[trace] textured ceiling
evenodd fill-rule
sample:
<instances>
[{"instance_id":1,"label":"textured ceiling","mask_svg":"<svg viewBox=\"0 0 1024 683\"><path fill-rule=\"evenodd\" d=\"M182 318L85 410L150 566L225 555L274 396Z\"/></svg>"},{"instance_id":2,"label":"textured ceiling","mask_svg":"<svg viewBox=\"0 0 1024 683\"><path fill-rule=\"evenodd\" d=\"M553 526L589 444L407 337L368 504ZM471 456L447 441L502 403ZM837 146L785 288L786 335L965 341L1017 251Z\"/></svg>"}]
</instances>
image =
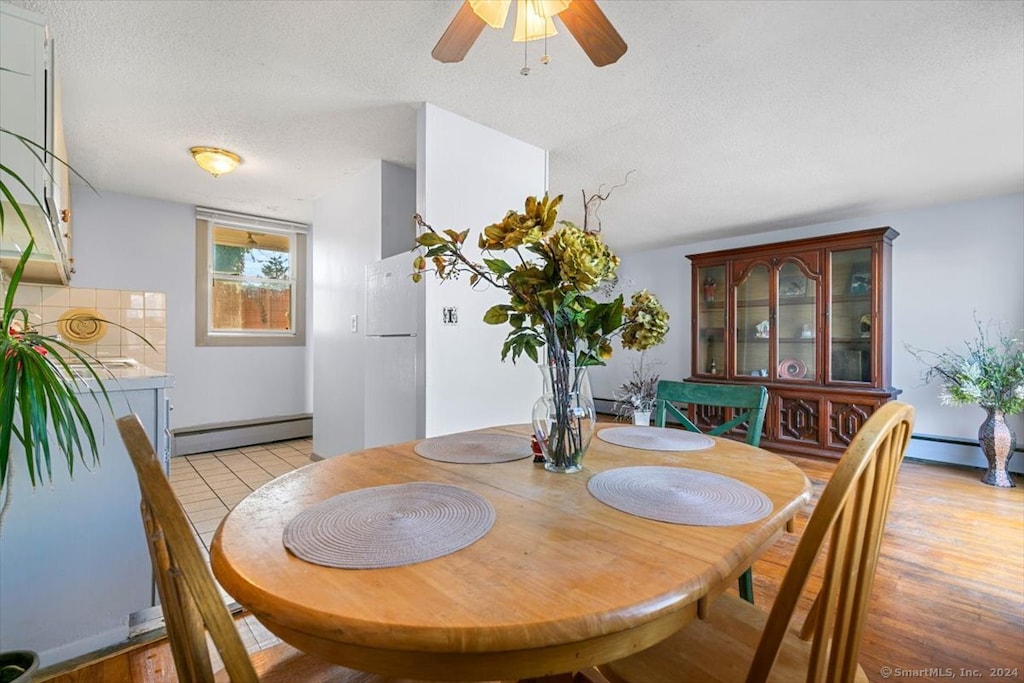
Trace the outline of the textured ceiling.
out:
<instances>
[{"instance_id":1,"label":"textured ceiling","mask_svg":"<svg viewBox=\"0 0 1024 683\"><path fill-rule=\"evenodd\" d=\"M225 1L12 1L47 17L60 61L70 163L100 189L304 221L311 220L313 201L374 158L414 166L416 106L424 100L551 151L549 187L566 195L565 217L581 219L580 190L606 189L636 169L599 212L607 241L618 249L649 247L794 226L943 201L1024 190L1024 2L711 2L599 0L602 8L630 47L620 63L595 69L565 30L549 41L550 65L536 63L542 48L530 43L532 75L522 77L523 46L512 46L510 32L487 29L461 64L439 64L429 53L460 5L454 0ZM244 166L217 180L196 168L186 150L193 145L223 146L242 155Z\"/></svg>"}]
</instances>

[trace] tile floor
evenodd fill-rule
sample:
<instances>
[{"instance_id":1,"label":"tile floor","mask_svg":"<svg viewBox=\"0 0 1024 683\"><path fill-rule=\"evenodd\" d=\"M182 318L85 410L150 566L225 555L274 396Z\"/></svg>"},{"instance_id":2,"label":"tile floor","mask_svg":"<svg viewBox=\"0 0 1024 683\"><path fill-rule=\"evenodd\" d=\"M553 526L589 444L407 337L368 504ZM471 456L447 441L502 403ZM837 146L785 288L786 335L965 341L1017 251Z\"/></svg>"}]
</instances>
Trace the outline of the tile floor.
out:
<instances>
[{"instance_id":1,"label":"tile floor","mask_svg":"<svg viewBox=\"0 0 1024 683\"><path fill-rule=\"evenodd\" d=\"M312 440L299 439L171 458L170 482L190 521L204 555L208 558L209 545L220 522L230 509L252 491L274 478L311 462ZM279 640L250 615L236 620L242 640L250 653L276 644ZM211 647L211 657L218 659L216 650ZM232 599L225 593L225 601L230 604ZM216 660L215 671L220 666Z\"/></svg>"}]
</instances>

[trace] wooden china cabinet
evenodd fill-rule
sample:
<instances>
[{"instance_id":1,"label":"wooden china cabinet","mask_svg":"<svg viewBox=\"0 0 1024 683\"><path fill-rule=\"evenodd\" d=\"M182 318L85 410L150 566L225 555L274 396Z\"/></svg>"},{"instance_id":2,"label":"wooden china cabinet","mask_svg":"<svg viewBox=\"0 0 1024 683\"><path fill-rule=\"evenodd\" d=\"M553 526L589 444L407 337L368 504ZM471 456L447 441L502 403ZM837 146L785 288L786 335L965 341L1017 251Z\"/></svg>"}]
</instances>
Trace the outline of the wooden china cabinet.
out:
<instances>
[{"instance_id":1,"label":"wooden china cabinet","mask_svg":"<svg viewBox=\"0 0 1024 683\"><path fill-rule=\"evenodd\" d=\"M692 263L692 375L689 382L766 385L770 393L761 446L777 451L839 457L871 413L901 392L891 386L891 249L898 232L888 227L865 230L687 256ZM698 426L711 426L730 418L728 408L690 407Z\"/></svg>"}]
</instances>

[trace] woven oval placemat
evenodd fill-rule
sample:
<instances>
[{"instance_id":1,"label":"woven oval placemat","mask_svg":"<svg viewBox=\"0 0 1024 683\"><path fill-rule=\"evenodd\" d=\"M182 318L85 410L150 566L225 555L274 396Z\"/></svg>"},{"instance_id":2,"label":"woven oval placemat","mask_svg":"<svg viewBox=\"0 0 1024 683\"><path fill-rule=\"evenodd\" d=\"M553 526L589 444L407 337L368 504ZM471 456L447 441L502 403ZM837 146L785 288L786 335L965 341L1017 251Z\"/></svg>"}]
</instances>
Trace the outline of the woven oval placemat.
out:
<instances>
[{"instance_id":1,"label":"woven oval placemat","mask_svg":"<svg viewBox=\"0 0 1024 683\"><path fill-rule=\"evenodd\" d=\"M471 433L469 434L455 434L425 439L414 446L415 452L425 458L437 461L464 464L485 464L512 461L532 456L530 440L526 437L506 434L484 433Z\"/></svg>"},{"instance_id":2,"label":"woven oval placemat","mask_svg":"<svg viewBox=\"0 0 1024 683\"><path fill-rule=\"evenodd\" d=\"M283 534L284 546L298 557L308 562L336 568L361 569L393 567L421 562L453 553L472 544L487 533L495 521L495 510L489 502L471 491L455 486L426 482L415 482L361 489L334 496L300 513L286 525Z\"/></svg>"},{"instance_id":3,"label":"woven oval placemat","mask_svg":"<svg viewBox=\"0 0 1024 683\"><path fill-rule=\"evenodd\" d=\"M743 524L755 521L769 514L774 509L770 499L761 492L742 482L723 475L694 469L662 466L635 466L604 471L592 477L588 483L588 489L594 497L613 508L641 517L671 523L704 526L726 526Z\"/></svg>"},{"instance_id":4,"label":"woven oval placemat","mask_svg":"<svg viewBox=\"0 0 1024 683\"><path fill-rule=\"evenodd\" d=\"M608 443L638 449L662 451L692 451L710 448L715 444L711 438L701 434L678 429L638 426L630 426L604 429L598 432L597 436Z\"/></svg>"}]
</instances>

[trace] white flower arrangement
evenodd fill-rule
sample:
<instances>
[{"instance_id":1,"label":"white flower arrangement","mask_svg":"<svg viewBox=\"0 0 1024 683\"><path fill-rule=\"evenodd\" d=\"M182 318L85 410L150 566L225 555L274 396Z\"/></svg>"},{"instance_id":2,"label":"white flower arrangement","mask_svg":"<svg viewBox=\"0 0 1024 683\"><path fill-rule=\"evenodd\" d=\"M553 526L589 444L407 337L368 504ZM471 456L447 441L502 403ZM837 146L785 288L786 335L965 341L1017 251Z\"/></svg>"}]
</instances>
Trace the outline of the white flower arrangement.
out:
<instances>
[{"instance_id":1,"label":"white flower arrangement","mask_svg":"<svg viewBox=\"0 0 1024 683\"><path fill-rule=\"evenodd\" d=\"M641 353L639 364L633 365L632 378L614 391L614 398L616 399L615 410L619 418L625 420L632 419L633 412L652 412L656 406L657 385L660 378L658 374L651 372L651 367L657 364L653 362L644 365L644 353Z\"/></svg>"},{"instance_id":2,"label":"white flower arrangement","mask_svg":"<svg viewBox=\"0 0 1024 683\"><path fill-rule=\"evenodd\" d=\"M916 358L929 366L922 376L926 383L937 378L943 383L940 400L943 405L974 405L1012 415L1024 411L1024 347L1020 340L998 333L998 342L993 342L977 320L978 337L965 343L968 352L963 354L948 350L942 353L922 350L908 345L907 350Z\"/></svg>"}]
</instances>

